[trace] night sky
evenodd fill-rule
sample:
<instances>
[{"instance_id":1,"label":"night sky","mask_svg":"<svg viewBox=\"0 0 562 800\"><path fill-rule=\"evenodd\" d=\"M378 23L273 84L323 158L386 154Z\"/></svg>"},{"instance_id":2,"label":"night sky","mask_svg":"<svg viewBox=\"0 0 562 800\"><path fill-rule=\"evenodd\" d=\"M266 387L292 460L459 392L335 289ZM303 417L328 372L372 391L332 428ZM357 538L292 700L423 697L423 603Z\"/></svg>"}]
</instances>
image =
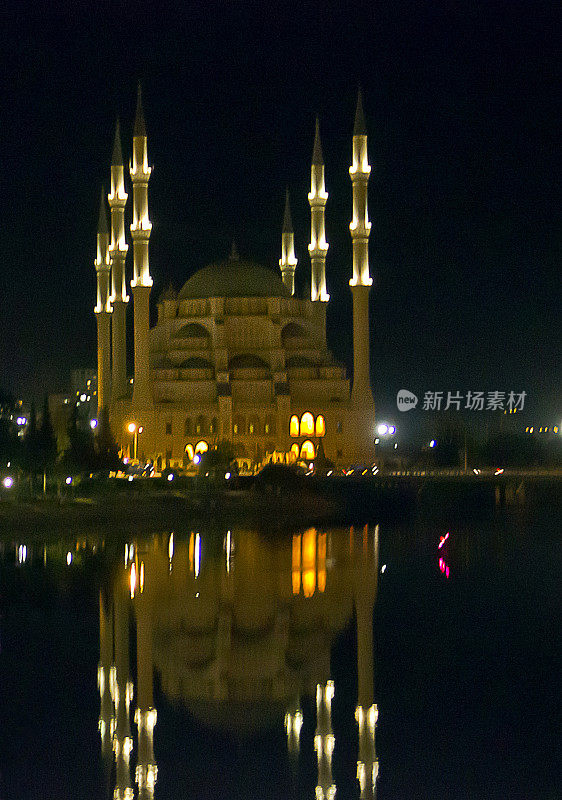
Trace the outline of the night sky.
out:
<instances>
[{"instance_id":1,"label":"night sky","mask_svg":"<svg viewBox=\"0 0 562 800\"><path fill-rule=\"evenodd\" d=\"M108 182L115 116L121 116L125 157L129 158L137 81L142 80L150 160L155 169L149 185L153 302L171 279L178 289L197 268L227 255L233 237L242 256L274 267L278 263L285 185L291 192L300 291L309 280L309 179L315 114L319 113L326 166L329 312L329 343L337 357L351 366L351 238L351 184L348 173L357 85L363 88L372 170L369 193L372 228L370 244L372 372L375 400L381 410L394 411L397 390L526 390L530 416L552 424L560 413L561 304L558 173L555 155L558 120L557 2L477 0L463 2L387 0L368 3L186 2L60 5L47 3L3 15L0 84L0 173L2 288L0 303L0 388L27 396L65 389L71 368L96 366L94 241L100 188ZM126 265L131 279L132 246Z\"/></svg>"}]
</instances>

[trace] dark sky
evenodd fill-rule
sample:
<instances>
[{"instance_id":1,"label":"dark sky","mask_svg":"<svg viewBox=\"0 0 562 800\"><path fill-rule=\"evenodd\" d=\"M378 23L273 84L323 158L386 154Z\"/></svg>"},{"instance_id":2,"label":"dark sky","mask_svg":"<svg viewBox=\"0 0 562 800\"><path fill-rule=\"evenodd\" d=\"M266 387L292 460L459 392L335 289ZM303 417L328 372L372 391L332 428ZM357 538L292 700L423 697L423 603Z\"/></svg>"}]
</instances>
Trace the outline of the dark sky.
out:
<instances>
[{"instance_id":1,"label":"dark sky","mask_svg":"<svg viewBox=\"0 0 562 800\"><path fill-rule=\"evenodd\" d=\"M2 16L0 172L2 287L0 306L0 387L26 394L65 388L71 368L95 364L95 233L100 185L108 180L115 115L120 114L128 158L137 80L143 81L150 159L155 168L148 192L152 219L151 266L156 296L171 278L178 288L199 266L226 255L234 236L242 255L273 266L278 260L285 184L291 189L300 288L308 281L309 212L307 198L315 113L320 114L329 201L327 209L329 341L338 358L351 362L351 243L348 230L352 193L348 173L356 87L363 86L372 173L370 182L372 375L378 407L393 409L396 390L527 390L527 406L533 416L560 415L561 304L558 176L555 157L558 22L556 2L395 0L365 3L189 2L176 3L40 4Z\"/></svg>"}]
</instances>

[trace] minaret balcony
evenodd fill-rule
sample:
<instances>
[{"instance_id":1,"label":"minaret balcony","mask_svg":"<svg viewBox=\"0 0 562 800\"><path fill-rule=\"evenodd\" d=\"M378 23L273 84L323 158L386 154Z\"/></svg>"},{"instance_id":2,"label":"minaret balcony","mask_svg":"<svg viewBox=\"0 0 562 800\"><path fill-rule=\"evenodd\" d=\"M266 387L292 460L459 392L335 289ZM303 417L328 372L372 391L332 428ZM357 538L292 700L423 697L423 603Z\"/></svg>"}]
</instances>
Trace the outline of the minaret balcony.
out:
<instances>
[{"instance_id":1,"label":"minaret balcony","mask_svg":"<svg viewBox=\"0 0 562 800\"><path fill-rule=\"evenodd\" d=\"M110 209L117 208L125 208L128 198L128 194L123 191L116 191L118 192L113 191L112 193L108 195L108 201Z\"/></svg>"},{"instance_id":2,"label":"minaret balcony","mask_svg":"<svg viewBox=\"0 0 562 800\"><path fill-rule=\"evenodd\" d=\"M286 269L295 269L298 263L298 259L293 256L289 256L286 260L282 259L279 260L279 265L281 270Z\"/></svg>"},{"instance_id":3,"label":"minaret balcony","mask_svg":"<svg viewBox=\"0 0 562 800\"><path fill-rule=\"evenodd\" d=\"M318 190L314 186L308 194L308 200L310 205L313 206L324 207L326 204L328 198L328 194L322 186Z\"/></svg>"},{"instance_id":4,"label":"minaret balcony","mask_svg":"<svg viewBox=\"0 0 562 800\"><path fill-rule=\"evenodd\" d=\"M116 245L113 243L109 250L110 260L113 261L116 259L124 259L128 251L128 246L125 242L121 242Z\"/></svg>"},{"instance_id":5,"label":"minaret balcony","mask_svg":"<svg viewBox=\"0 0 562 800\"><path fill-rule=\"evenodd\" d=\"M365 162L360 165L355 164L349 168L349 173L352 179L361 180L367 181L370 175L371 171L371 166Z\"/></svg>"},{"instance_id":6,"label":"minaret balcony","mask_svg":"<svg viewBox=\"0 0 562 800\"><path fill-rule=\"evenodd\" d=\"M134 184L148 184L152 172L152 168L147 165L138 165L133 163L129 165L129 169L131 180Z\"/></svg>"},{"instance_id":7,"label":"minaret balcony","mask_svg":"<svg viewBox=\"0 0 562 800\"><path fill-rule=\"evenodd\" d=\"M150 288L153 284L153 280L149 275L144 277L140 277L136 279L131 281L131 288L140 287Z\"/></svg>"},{"instance_id":8,"label":"minaret balcony","mask_svg":"<svg viewBox=\"0 0 562 800\"><path fill-rule=\"evenodd\" d=\"M329 248L328 242L311 242L308 246L308 250L311 257L320 258L325 258Z\"/></svg>"},{"instance_id":9,"label":"minaret balcony","mask_svg":"<svg viewBox=\"0 0 562 800\"><path fill-rule=\"evenodd\" d=\"M141 220L135 224L131 224L130 228L131 236L133 240L142 239L148 239L150 236L152 228L152 223L148 220Z\"/></svg>"},{"instance_id":10,"label":"minaret balcony","mask_svg":"<svg viewBox=\"0 0 562 800\"><path fill-rule=\"evenodd\" d=\"M372 224L370 221L364 221L363 225L359 224L357 220L353 220L350 224L349 227L353 238L368 238L371 230Z\"/></svg>"}]
</instances>

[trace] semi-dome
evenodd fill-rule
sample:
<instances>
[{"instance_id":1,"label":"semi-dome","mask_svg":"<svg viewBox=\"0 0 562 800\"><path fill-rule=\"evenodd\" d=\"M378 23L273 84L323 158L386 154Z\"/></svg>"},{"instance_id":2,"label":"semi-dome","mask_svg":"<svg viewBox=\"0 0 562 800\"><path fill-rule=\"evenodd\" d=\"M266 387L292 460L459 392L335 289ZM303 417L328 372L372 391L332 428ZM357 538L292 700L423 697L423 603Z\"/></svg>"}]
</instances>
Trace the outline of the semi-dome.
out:
<instances>
[{"instance_id":1,"label":"semi-dome","mask_svg":"<svg viewBox=\"0 0 562 800\"><path fill-rule=\"evenodd\" d=\"M289 297L290 295L283 283L280 275L268 268L249 261L229 259L224 261L211 264L201 269L186 281L178 296L179 300L213 297Z\"/></svg>"}]
</instances>

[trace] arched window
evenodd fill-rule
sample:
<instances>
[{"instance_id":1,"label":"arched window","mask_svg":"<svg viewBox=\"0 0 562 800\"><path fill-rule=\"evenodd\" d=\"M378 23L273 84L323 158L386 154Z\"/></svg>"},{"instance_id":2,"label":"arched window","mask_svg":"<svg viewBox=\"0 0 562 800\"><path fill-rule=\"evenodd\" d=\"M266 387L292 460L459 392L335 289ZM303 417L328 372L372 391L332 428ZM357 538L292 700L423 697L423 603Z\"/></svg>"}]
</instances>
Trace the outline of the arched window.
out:
<instances>
[{"instance_id":1,"label":"arched window","mask_svg":"<svg viewBox=\"0 0 562 800\"><path fill-rule=\"evenodd\" d=\"M193 459L194 455L194 450L193 445L189 444L188 443L185 447L185 453L190 462Z\"/></svg>"},{"instance_id":2,"label":"arched window","mask_svg":"<svg viewBox=\"0 0 562 800\"><path fill-rule=\"evenodd\" d=\"M256 415L251 415L248 421L248 435L256 435L260 433L260 428L259 419Z\"/></svg>"},{"instance_id":3,"label":"arched window","mask_svg":"<svg viewBox=\"0 0 562 800\"><path fill-rule=\"evenodd\" d=\"M245 432L245 420L244 416L240 415L235 415L233 422L233 435L243 435Z\"/></svg>"},{"instance_id":4,"label":"arched window","mask_svg":"<svg viewBox=\"0 0 562 800\"><path fill-rule=\"evenodd\" d=\"M216 417L213 417L210 423L209 429L209 433L212 434L216 434L218 430L218 421Z\"/></svg>"},{"instance_id":5,"label":"arched window","mask_svg":"<svg viewBox=\"0 0 562 800\"><path fill-rule=\"evenodd\" d=\"M305 412L301 417L300 426L300 435L314 435L315 429L314 423L314 419L313 415L309 412Z\"/></svg>"},{"instance_id":6,"label":"arched window","mask_svg":"<svg viewBox=\"0 0 562 800\"><path fill-rule=\"evenodd\" d=\"M318 437L323 437L325 434L325 420L323 416L319 415L316 419L315 428L317 438Z\"/></svg>"},{"instance_id":7,"label":"arched window","mask_svg":"<svg viewBox=\"0 0 562 800\"><path fill-rule=\"evenodd\" d=\"M310 597L314 594L316 583L316 558L317 552L316 529L311 527L303 534L302 543L302 579L303 593L305 597Z\"/></svg>"},{"instance_id":8,"label":"arched window","mask_svg":"<svg viewBox=\"0 0 562 800\"><path fill-rule=\"evenodd\" d=\"M275 420L273 416L267 416L264 425L264 433L267 435L271 434L275 434L276 430Z\"/></svg>"},{"instance_id":9,"label":"arched window","mask_svg":"<svg viewBox=\"0 0 562 800\"><path fill-rule=\"evenodd\" d=\"M290 453L291 459L291 461L296 461L299 455L299 447L297 443L294 443L291 447Z\"/></svg>"},{"instance_id":10,"label":"arched window","mask_svg":"<svg viewBox=\"0 0 562 800\"><path fill-rule=\"evenodd\" d=\"M201 415L197 417L195 428L195 434L202 434L206 433L206 420L204 416Z\"/></svg>"},{"instance_id":11,"label":"arched window","mask_svg":"<svg viewBox=\"0 0 562 800\"><path fill-rule=\"evenodd\" d=\"M208 445L203 439L196 444L195 449L195 453L203 453L208 451Z\"/></svg>"},{"instance_id":12,"label":"arched window","mask_svg":"<svg viewBox=\"0 0 562 800\"><path fill-rule=\"evenodd\" d=\"M303 441L300 451L300 458L307 460L313 460L315 457L315 449L314 444L309 440Z\"/></svg>"},{"instance_id":13,"label":"arched window","mask_svg":"<svg viewBox=\"0 0 562 800\"><path fill-rule=\"evenodd\" d=\"M185 418L184 427L184 436L188 436L192 435L192 421L190 417Z\"/></svg>"},{"instance_id":14,"label":"arched window","mask_svg":"<svg viewBox=\"0 0 562 800\"><path fill-rule=\"evenodd\" d=\"M290 436L295 437L299 435L299 419L297 415L293 415L290 420Z\"/></svg>"}]
</instances>

